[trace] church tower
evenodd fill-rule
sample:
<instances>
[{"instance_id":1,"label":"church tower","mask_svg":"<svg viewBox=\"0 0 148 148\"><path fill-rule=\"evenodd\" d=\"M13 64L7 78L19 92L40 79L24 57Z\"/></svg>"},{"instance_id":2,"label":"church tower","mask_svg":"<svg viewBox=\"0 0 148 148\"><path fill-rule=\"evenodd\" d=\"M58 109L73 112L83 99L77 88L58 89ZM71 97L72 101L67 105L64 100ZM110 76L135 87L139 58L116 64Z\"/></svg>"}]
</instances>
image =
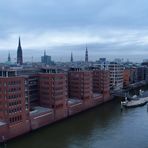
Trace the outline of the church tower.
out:
<instances>
[{"instance_id":1,"label":"church tower","mask_svg":"<svg viewBox=\"0 0 148 148\"><path fill-rule=\"evenodd\" d=\"M22 65L23 63L23 59L22 50L20 36L19 39L17 51L17 64Z\"/></svg>"},{"instance_id":2,"label":"church tower","mask_svg":"<svg viewBox=\"0 0 148 148\"><path fill-rule=\"evenodd\" d=\"M86 46L85 58L85 62L88 62L88 50Z\"/></svg>"},{"instance_id":3,"label":"church tower","mask_svg":"<svg viewBox=\"0 0 148 148\"><path fill-rule=\"evenodd\" d=\"M8 54L8 62L12 62L11 61L10 51Z\"/></svg>"},{"instance_id":4,"label":"church tower","mask_svg":"<svg viewBox=\"0 0 148 148\"><path fill-rule=\"evenodd\" d=\"M73 54L71 52L71 62L73 62Z\"/></svg>"}]
</instances>

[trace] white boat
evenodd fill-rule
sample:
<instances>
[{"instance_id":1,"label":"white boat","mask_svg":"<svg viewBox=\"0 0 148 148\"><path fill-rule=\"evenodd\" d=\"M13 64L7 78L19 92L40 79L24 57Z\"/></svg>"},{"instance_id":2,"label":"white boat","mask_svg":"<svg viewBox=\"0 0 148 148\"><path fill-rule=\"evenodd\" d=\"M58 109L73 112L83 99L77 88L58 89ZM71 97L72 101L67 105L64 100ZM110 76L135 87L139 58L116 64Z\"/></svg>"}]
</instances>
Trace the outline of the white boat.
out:
<instances>
[{"instance_id":1,"label":"white boat","mask_svg":"<svg viewBox=\"0 0 148 148\"><path fill-rule=\"evenodd\" d=\"M145 98L141 98L137 100L133 100L129 101L126 99L125 101L121 101L121 105L125 107L126 108L131 108L145 105L148 101L148 97L143 97Z\"/></svg>"}]
</instances>

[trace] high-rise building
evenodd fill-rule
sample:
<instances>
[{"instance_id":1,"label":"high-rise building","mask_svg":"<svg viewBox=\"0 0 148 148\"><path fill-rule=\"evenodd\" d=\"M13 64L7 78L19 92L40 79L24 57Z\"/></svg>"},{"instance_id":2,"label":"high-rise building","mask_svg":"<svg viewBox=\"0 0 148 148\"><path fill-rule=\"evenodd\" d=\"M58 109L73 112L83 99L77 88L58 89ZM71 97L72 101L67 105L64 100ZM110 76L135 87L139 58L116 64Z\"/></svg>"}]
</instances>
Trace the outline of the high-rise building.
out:
<instances>
[{"instance_id":1,"label":"high-rise building","mask_svg":"<svg viewBox=\"0 0 148 148\"><path fill-rule=\"evenodd\" d=\"M17 51L17 64L22 65L23 63L23 55L22 50L20 36L19 39Z\"/></svg>"},{"instance_id":2,"label":"high-rise building","mask_svg":"<svg viewBox=\"0 0 148 148\"><path fill-rule=\"evenodd\" d=\"M141 81L145 79L145 67L143 66L138 66L136 69L136 77L137 75L136 79L137 83L139 81Z\"/></svg>"},{"instance_id":3,"label":"high-rise building","mask_svg":"<svg viewBox=\"0 0 148 148\"><path fill-rule=\"evenodd\" d=\"M46 51L44 51L44 55L42 56L41 57L41 62L46 65L50 65L53 64L53 61L51 61L51 56L46 55Z\"/></svg>"},{"instance_id":4,"label":"high-rise building","mask_svg":"<svg viewBox=\"0 0 148 148\"><path fill-rule=\"evenodd\" d=\"M123 64L122 63L114 62L110 62L109 66L110 76L110 88L114 90L118 90L123 88Z\"/></svg>"},{"instance_id":5,"label":"high-rise building","mask_svg":"<svg viewBox=\"0 0 148 148\"><path fill-rule=\"evenodd\" d=\"M97 67L102 70L108 70L108 68L109 62L105 59L107 58L101 58L97 61L96 62L94 65L96 67Z\"/></svg>"}]
</instances>

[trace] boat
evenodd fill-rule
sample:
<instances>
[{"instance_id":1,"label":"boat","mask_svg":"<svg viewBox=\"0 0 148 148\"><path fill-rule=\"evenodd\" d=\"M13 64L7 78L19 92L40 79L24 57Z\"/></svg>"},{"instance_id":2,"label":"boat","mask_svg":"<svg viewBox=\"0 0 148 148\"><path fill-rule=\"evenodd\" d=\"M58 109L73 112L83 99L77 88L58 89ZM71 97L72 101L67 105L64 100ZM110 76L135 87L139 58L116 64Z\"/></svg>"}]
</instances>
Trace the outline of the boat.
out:
<instances>
[{"instance_id":1,"label":"boat","mask_svg":"<svg viewBox=\"0 0 148 148\"><path fill-rule=\"evenodd\" d=\"M140 107L138 106L143 106L148 103L148 97L147 96L143 96L143 92L145 91L140 90L139 93L141 95L137 96L135 94L132 98L131 96L131 99L129 99L126 97L125 96L125 101L121 101L121 107L129 108Z\"/></svg>"},{"instance_id":2,"label":"boat","mask_svg":"<svg viewBox=\"0 0 148 148\"><path fill-rule=\"evenodd\" d=\"M139 92L139 96L135 95L133 95L133 96L128 98L128 100L140 100L138 99L144 97L144 90L143 92L140 88Z\"/></svg>"},{"instance_id":3,"label":"boat","mask_svg":"<svg viewBox=\"0 0 148 148\"><path fill-rule=\"evenodd\" d=\"M136 107L143 106L148 102L148 97L144 98L141 98L138 100L125 101L121 101L121 105L126 108L132 108Z\"/></svg>"},{"instance_id":4,"label":"boat","mask_svg":"<svg viewBox=\"0 0 148 148\"><path fill-rule=\"evenodd\" d=\"M138 97L139 96L135 95L130 98L132 99L137 99Z\"/></svg>"}]
</instances>

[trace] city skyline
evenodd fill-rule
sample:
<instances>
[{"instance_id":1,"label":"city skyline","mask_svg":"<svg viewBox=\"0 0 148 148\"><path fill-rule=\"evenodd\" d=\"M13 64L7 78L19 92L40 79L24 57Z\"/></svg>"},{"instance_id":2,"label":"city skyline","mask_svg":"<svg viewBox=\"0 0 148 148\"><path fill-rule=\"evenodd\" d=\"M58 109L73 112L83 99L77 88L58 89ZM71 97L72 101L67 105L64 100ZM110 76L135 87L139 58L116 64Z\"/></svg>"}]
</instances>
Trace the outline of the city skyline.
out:
<instances>
[{"instance_id":1,"label":"city skyline","mask_svg":"<svg viewBox=\"0 0 148 148\"><path fill-rule=\"evenodd\" d=\"M134 59L135 55L135 60L142 61L142 57L148 54L148 43L147 12L148 2L145 0L140 1L136 0L137 1L120 0L122 1L113 0L109 2L107 0L103 1L99 1L95 0L91 1L87 0L78 0L69 3L67 0L58 1L48 0L46 2L22 0L21 1L15 0L13 5L10 0L6 0L1 2L1 11L0 15L1 19L0 30L1 28L0 43L0 51L6 50L11 52L16 49L16 43L18 39L18 36L21 36L24 52L30 49L40 51L46 49L53 58L54 60L54 55L62 57L67 53L66 57L67 57L66 61L68 61L70 53L73 52L73 55L77 57L77 55L81 56L77 60L82 59L85 48L85 45L87 42L90 58L97 60L99 58L95 55L106 57L120 56L121 58L125 58ZM34 58L37 56L35 54ZM79 54L76 52L80 52ZM63 55L61 56L61 52ZM29 59L28 55L27 57Z\"/></svg>"},{"instance_id":2,"label":"city skyline","mask_svg":"<svg viewBox=\"0 0 148 148\"><path fill-rule=\"evenodd\" d=\"M140 63L146 60L147 61L148 59L146 54L144 55L132 55L124 56L120 54L121 55L107 54L100 54L95 52L91 52L91 49L88 49L89 53L89 61L96 61L100 59L98 58L105 58L109 61L114 61L112 60L119 59L124 60L124 62L128 61L133 62ZM85 61L85 47L80 51L74 51L72 50L63 52L61 52L65 54L64 55L60 55L58 54L60 49L52 49L55 51L51 53L50 50L46 49L47 53L47 55L51 56L53 61L58 62L70 62L71 55L71 51L72 51L74 60L74 62L79 61ZM32 62L33 59L33 62L40 62L41 60L41 56L43 56L44 50L39 49L38 51L31 49L33 50L27 50L23 48L23 54L24 62ZM1 50L1 54L0 63L4 63L8 61L8 56L10 52L11 59L12 64L13 63L17 61L17 49L13 50ZM82 48L77 48L80 49Z\"/></svg>"},{"instance_id":3,"label":"city skyline","mask_svg":"<svg viewBox=\"0 0 148 148\"><path fill-rule=\"evenodd\" d=\"M148 0L67 0L1 0L0 5L0 90L0 147L23 148L29 147L36 148L40 147L45 148L106 148L108 147L112 148L147 147L147 134L148 128L147 124L148 120L147 116L148 112L148 23L147 15L148 11Z\"/></svg>"}]
</instances>

